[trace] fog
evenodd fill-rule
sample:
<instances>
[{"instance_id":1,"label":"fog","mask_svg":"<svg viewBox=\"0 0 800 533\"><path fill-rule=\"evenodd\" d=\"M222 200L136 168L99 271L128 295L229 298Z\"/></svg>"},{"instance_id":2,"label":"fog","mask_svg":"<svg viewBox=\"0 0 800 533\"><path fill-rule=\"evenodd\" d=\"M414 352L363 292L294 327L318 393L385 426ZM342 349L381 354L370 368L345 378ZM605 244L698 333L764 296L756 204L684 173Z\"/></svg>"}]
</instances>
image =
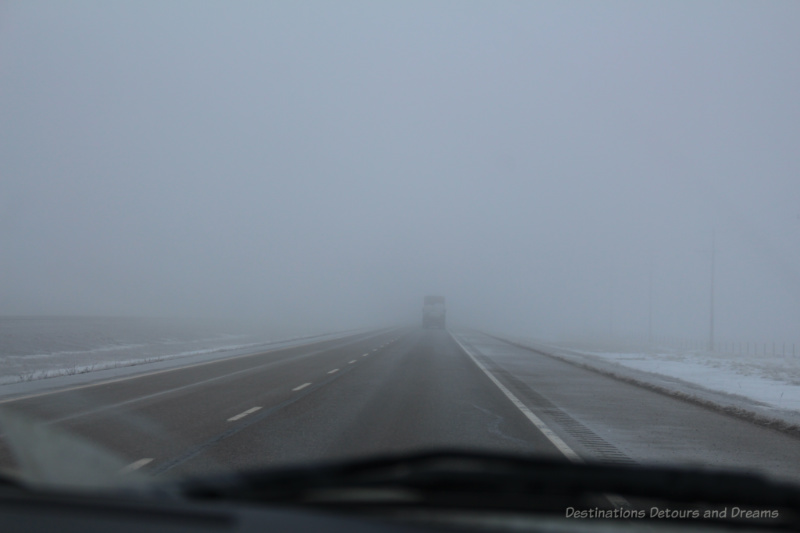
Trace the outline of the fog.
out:
<instances>
[{"instance_id":1,"label":"fog","mask_svg":"<svg viewBox=\"0 0 800 533\"><path fill-rule=\"evenodd\" d=\"M715 242L715 324L718 339L800 342L800 29L800 3L794 2L403 2L5 2L0 9L0 315L66 314L225 317L327 329L418 322L424 294L445 294L450 322L549 339L614 336L664 335L705 339L709 328L712 234Z\"/></svg>"}]
</instances>

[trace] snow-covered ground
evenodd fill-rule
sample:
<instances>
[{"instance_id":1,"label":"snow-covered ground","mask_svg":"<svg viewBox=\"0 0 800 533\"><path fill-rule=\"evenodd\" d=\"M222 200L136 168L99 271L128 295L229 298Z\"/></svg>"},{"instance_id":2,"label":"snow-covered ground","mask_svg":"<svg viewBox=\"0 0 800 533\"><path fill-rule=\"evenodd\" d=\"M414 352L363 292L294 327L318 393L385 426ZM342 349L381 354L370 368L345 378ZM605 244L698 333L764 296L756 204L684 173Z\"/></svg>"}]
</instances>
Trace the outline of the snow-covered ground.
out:
<instances>
[{"instance_id":1,"label":"snow-covered ground","mask_svg":"<svg viewBox=\"0 0 800 533\"><path fill-rule=\"evenodd\" d=\"M238 355L248 352L255 352L261 349L271 349L279 345L292 344L299 341L329 338L332 334L293 337L273 340L261 340L257 342L236 343L233 338L226 342L216 339L209 339L203 342L204 347L155 355L133 357L121 350L92 350L84 352L71 352L28 356L18 366L8 363L0 366L0 386L10 384L63 376L67 376L142 365L178 359L189 358L193 360L198 356L211 356L211 358L220 358ZM131 345L120 348L143 348Z\"/></svg>"},{"instance_id":2,"label":"snow-covered ground","mask_svg":"<svg viewBox=\"0 0 800 533\"><path fill-rule=\"evenodd\" d=\"M303 336L299 336L266 342L239 346L233 345L203 350L198 350L193 353L176 353L152 357L145 359L101 359L95 354L95 361L83 368L52 367L38 370L34 379L14 379L14 375L8 375L4 383L0 383L0 404L14 398L74 387L80 387L90 383L119 379L145 372L156 372L228 358L244 356L265 351L270 351L345 337L367 330L350 330L340 332Z\"/></svg>"},{"instance_id":3,"label":"snow-covered ground","mask_svg":"<svg viewBox=\"0 0 800 533\"><path fill-rule=\"evenodd\" d=\"M243 331L230 325L211 324L198 321L131 318L64 317L0 317L0 386L5 391L10 385L28 383L53 378L103 373L107 371L160 363L189 364L194 361L221 358L334 337L343 333L303 333L296 331Z\"/></svg>"},{"instance_id":4,"label":"snow-covered ground","mask_svg":"<svg viewBox=\"0 0 800 533\"><path fill-rule=\"evenodd\" d=\"M530 347L577 364L711 406L721 408L766 423L800 430L800 356L784 355L750 355L694 350L681 350L670 347L600 343L544 343L528 338L501 336L518 344Z\"/></svg>"}]
</instances>

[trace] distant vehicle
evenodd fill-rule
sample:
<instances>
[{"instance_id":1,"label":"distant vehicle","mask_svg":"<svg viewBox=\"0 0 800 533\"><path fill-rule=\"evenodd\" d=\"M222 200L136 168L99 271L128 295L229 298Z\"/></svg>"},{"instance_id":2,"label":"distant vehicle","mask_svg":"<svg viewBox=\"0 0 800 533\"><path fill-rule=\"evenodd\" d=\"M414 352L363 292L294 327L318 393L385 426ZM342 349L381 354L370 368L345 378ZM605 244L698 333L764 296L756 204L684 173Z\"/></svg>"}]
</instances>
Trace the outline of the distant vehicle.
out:
<instances>
[{"instance_id":1,"label":"distant vehicle","mask_svg":"<svg viewBox=\"0 0 800 533\"><path fill-rule=\"evenodd\" d=\"M442 296L427 295L424 300L422 326L426 329L432 328L445 329L445 319L446 315L445 302L445 298Z\"/></svg>"}]
</instances>

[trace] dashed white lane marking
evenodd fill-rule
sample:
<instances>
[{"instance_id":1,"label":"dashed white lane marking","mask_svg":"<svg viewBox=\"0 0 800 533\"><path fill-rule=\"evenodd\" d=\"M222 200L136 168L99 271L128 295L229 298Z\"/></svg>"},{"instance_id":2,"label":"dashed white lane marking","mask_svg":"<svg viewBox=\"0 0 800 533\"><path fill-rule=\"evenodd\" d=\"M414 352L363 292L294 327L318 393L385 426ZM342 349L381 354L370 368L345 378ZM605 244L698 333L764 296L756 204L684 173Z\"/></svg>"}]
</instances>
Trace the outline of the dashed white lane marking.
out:
<instances>
[{"instance_id":1,"label":"dashed white lane marking","mask_svg":"<svg viewBox=\"0 0 800 533\"><path fill-rule=\"evenodd\" d=\"M347 364L352 364L356 363L356 360L352 360Z\"/></svg>"},{"instance_id":2,"label":"dashed white lane marking","mask_svg":"<svg viewBox=\"0 0 800 533\"><path fill-rule=\"evenodd\" d=\"M136 470L144 466L153 461L153 458L143 458L132 463L124 467L120 470L120 474L126 474Z\"/></svg>"},{"instance_id":3,"label":"dashed white lane marking","mask_svg":"<svg viewBox=\"0 0 800 533\"><path fill-rule=\"evenodd\" d=\"M261 409L262 409L262 407L258 406L247 410L243 412L228 419L226 420L231 421L235 421L240 419Z\"/></svg>"},{"instance_id":4,"label":"dashed white lane marking","mask_svg":"<svg viewBox=\"0 0 800 533\"><path fill-rule=\"evenodd\" d=\"M263 351L259 351L242 355L229 357L222 359L201 362L174 368L169 368L128 376L68 387L44 392L28 394L2 399L0 399L0 404L15 402L32 398L46 396L70 391L102 386L114 383L148 377L164 373L177 372L191 368L228 362L234 360L262 356L267 353L278 352L285 348L273 348ZM112 405L117 406L152 397L156 395L168 393L176 390L198 385L238 374L252 371L249 367L248 369L236 371L228 374L220 375L210 379L173 389L167 389L155 394L138 397L131 400ZM333 339L324 339L319 341L303 344L293 346L307 348L325 343ZM258 368L275 364L271 362L254 368ZM312 352L313 356L323 351ZM108 409L107 405L100 409ZM90 413L97 412L94 408ZM62 417L59 421L64 420Z\"/></svg>"},{"instance_id":5,"label":"dashed white lane marking","mask_svg":"<svg viewBox=\"0 0 800 533\"><path fill-rule=\"evenodd\" d=\"M298 391L302 389L311 385L311 383L309 382L301 385L292 389L294 391Z\"/></svg>"},{"instance_id":6,"label":"dashed white lane marking","mask_svg":"<svg viewBox=\"0 0 800 533\"><path fill-rule=\"evenodd\" d=\"M339 371L338 367L337 369L335 369L328 371L328 374L332 374L337 372Z\"/></svg>"},{"instance_id":7,"label":"dashed white lane marking","mask_svg":"<svg viewBox=\"0 0 800 533\"><path fill-rule=\"evenodd\" d=\"M366 353L362 355L362 357L366 357L370 354L368 353Z\"/></svg>"},{"instance_id":8,"label":"dashed white lane marking","mask_svg":"<svg viewBox=\"0 0 800 533\"><path fill-rule=\"evenodd\" d=\"M376 348L371 351L375 352L379 349Z\"/></svg>"}]
</instances>

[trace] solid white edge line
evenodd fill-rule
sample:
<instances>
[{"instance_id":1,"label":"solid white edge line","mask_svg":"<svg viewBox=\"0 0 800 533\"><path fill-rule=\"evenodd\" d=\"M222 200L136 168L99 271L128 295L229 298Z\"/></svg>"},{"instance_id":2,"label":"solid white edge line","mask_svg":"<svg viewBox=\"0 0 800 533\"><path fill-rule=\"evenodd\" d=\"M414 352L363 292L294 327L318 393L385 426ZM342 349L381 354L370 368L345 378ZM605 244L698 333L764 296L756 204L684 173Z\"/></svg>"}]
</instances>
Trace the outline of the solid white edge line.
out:
<instances>
[{"instance_id":1,"label":"solid white edge line","mask_svg":"<svg viewBox=\"0 0 800 533\"><path fill-rule=\"evenodd\" d=\"M302 389L311 385L311 382L309 382L301 385L292 389L292 391L298 391Z\"/></svg>"},{"instance_id":2,"label":"solid white edge line","mask_svg":"<svg viewBox=\"0 0 800 533\"><path fill-rule=\"evenodd\" d=\"M472 360L505 395L554 446L571 461L579 463L583 462L582 458L573 450L557 435L537 416L526 406L493 375L451 332L451 337Z\"/></svg>"},{"instance_id":3,"label":"solid white edge line","mask_svg":"<svg viewBox=\"0 0 800 533\"><path fill-rule=\"evenodd\" d=\"M332 374L337 372L340 370L338 368L328 371L328 374Z\"/></svg>"},{"instance_id":4,"label":"solid white edge line","mask_svg":"<svg viewBox=\"0 0 800 533\"><path fill-rule=\"evenodd\" d=\"M136 461L120 469L120 474L126 474L136 470L148 464L153 461L153 458L144 458Z\"/></svg>"},{"instance_id":5,"label":"solid white edge line","mask_svg":"<svg viewBox=\"0 0 800 533\"><path fill-rule=\"evenodd\" d=\"M235 421L261 409L262 407L258 406L247 410L243 412L228 419L226 420L229 421Z\"/></svg>"},{"instance_id":6,"label":"solid white edge line","mask_svg":"<svg viewBox=\"0 0 800 533\"><path fill-rule=\"evenodd\" d=\"M489 371L455 336L454 334L450 333L451 337L472 360L508 398L536 427L553 445L571 461L577 463L584 463L583 459L573 450L538 417L528 408L492 374ZM607 493L603 495L615 506L629 507L630 503L623 497Z\"/></svg>"}]
</instances>

